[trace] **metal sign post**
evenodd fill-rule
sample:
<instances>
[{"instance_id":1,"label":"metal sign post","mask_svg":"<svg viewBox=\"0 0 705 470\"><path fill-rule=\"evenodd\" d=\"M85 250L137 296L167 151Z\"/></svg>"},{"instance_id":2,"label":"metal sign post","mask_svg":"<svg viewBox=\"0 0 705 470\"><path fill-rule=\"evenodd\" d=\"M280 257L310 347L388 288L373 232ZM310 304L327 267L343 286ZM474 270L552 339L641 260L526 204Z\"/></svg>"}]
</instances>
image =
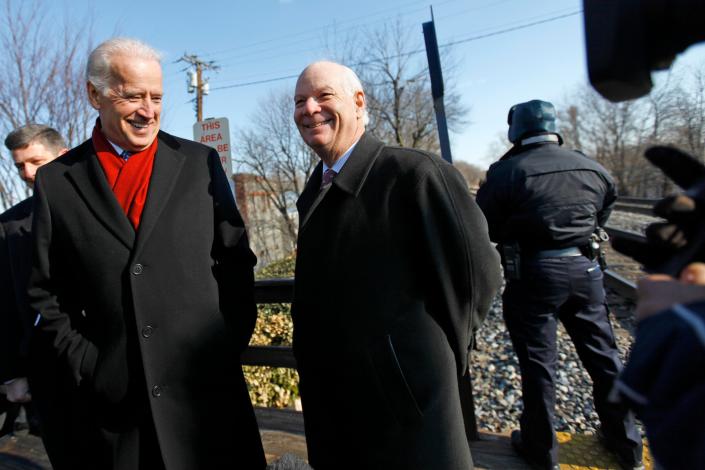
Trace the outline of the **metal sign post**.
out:
<instances>
[{"instance_id":1,"label":"metal sign post","mask_svg":"<svg viewBox=\"0 0 705 470\"><path fill-rule=\"evenodd\" d=\"M444 105L444 89L441 65L432 10L431 11L432 20L423 24L423 30L431 83L433 101L436 119L442 158L452 164L452 158Z\"/></svg>"}]
</instances>

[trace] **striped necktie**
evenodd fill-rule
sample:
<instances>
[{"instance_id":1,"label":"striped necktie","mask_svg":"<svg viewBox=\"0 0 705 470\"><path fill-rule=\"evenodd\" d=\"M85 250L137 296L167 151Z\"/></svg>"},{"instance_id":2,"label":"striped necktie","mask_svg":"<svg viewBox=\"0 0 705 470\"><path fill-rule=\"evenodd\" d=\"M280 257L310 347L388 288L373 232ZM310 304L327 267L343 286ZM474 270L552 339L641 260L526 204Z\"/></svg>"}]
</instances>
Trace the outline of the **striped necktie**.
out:
<instances>
[{"instance_id":1,"label":"striped necktie","mask_svg":"<svg viewBox=\"0 0 705 470\"><path fill-rule=\"evenodd\" d=\"M125 162L128 161L128 160L132 154L131 152L125 150L124 149L120 155L120 156Z\"/></svg>"},{"instance_id":2,"label":"striped necktie","mask_svg":"<svg viewBox=\"0 0 705 470\"><path fill-rule=\"evenodd\" d=\"M327 169L323 174L321 188L322 188L330 184L334 178L337 174L337 172L331 169Z\"/></svg>"}]
</instances>

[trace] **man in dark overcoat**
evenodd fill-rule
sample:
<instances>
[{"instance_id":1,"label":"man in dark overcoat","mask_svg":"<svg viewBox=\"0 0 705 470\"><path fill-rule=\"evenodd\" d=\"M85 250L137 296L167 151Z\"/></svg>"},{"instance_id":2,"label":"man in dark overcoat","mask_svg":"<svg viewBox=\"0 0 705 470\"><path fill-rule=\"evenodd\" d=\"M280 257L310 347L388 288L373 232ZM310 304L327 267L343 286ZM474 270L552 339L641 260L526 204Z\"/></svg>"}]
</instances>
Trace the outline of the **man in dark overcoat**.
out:
<instances>
[{"instance_id":1,"label":"man in dark overcoat","mask_svg":"<svg viewBox=\"0 0 705 470\"><path fill-rule=\"evenodd\" d=\"M1 435L12 430L21 403L25 405L31 432L37 432L37 417L31 402L31 395L27 378L28 372L27 358L30 333L36 316L30 309L26 292L31 268L32 198L31 196L0 214L0 381L5 387L7 401L16 405L9 406ZM68 150L63 138L54 128L39 124L29 124L15 129L6 136L5 143L20 177L29 188L33 187L37 169Z\"/></svg>"},{"instance_id":2,"label":"man in dark overcoat","mask_svg":"<svg viewBox=\"0 0 705 470\"><path fill-rule=\"evenodd\" d=\"M39 382L47 372L42 365L55 360L63 386L71 392L70 408L73 419L66 430L68 440L61 466L54 469L151 469L186 470L222 468L263 469L265 462L258 430L239 361L240 354L247 345L257 317L253 296L253 267L256 262L217 153L208 147L159 131L162 96L162 75L158 52L134 39L117 38L104 42L91 53L87 67L87 97L100 116L90 139L40 170L35 183L34 236L35 259L29 293L32 306L40 315L30 350ZM51 397L36 396L37 401L51 402Z\"/></svg>"},{"instance_id":3,"label":"man in dark overcoat","mask_svg":"<svg viewBox=\"0 0 705 470\"><path fill-rule=\"evenodd\" d=\"M472 463L461 411L458 377L466 371L472 330L480 324L500 283L499 259L489 240L486 223L459 172L438 157L419 150L388 147L366 132L365 92L353 71L336 63L320 62L309 65L300 75L296 86L294 119L303 139L321 158L297 204L300 218L293 313L294 347L299 372L309 459L315 469L363 468L368 469L471 469Z\"/></svg>"}]
</instances>

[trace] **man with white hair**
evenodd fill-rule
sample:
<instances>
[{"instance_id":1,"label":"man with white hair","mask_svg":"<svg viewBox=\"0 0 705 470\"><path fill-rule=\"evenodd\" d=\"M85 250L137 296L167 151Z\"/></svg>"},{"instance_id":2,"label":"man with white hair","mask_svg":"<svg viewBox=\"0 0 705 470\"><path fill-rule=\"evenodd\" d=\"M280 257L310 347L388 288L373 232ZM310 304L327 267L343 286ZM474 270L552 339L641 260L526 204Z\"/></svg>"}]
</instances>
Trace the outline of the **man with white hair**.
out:
<instances>
[{"instance_id":1,"label":"man with white hair","mask_svg":"<svg viewBox=\"0 0 705 470\"><path fill-rule=\"evenodd\" d=\"M315 469L401 469L468 470L473 466L465 431L459 395L459 379L467 369L472 332L482 321L500 284L499 256L490 244L485 218L473 201L461 174L436 155L413 149L386 146L364 130L367 122L364 90L353 71L337 63L319 62L306 67L296 83L294 120L303 139L321 158L297 204L300 218L293 307L294 347L299 372L309 459Z\"/></svg>"},{"instance_id":2,"label":"man with white hair","mask_svg":"<svg viewBox=\"0 0 705 470\"><path fill-rule=\"evenodd\" d=\"M116 38L102 43L89 56L87 67L87 96L99 115L91 139L39 170L35 184L34 263L29 292L32 307L40 314L31 349L38 383L55 381L70 398L68 403L53 403L47 387L35 386L37 403L51 416L52 407L69 407L72 420L64 430L64 452L51 458L55 469L184 470L220 468L264 469L265 462L258 430L238 356L247 345L257 317L252 288L255 256L249 249L245 229L215 150L159 131L162 100L162 72L157 51L134 39Z\"/></svg>"}]
</instances>

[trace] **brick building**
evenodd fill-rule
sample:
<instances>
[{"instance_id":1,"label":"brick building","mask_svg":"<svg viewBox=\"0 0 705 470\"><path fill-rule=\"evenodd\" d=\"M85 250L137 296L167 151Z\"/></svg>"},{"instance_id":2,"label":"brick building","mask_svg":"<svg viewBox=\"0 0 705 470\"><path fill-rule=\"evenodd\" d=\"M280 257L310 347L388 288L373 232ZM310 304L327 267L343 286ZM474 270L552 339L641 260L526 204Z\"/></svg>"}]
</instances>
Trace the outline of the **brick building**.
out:
<instances>
[{"instance_id":1,"label":"brick building","mask_svg":"<svg viewBox=\"0 0 705 470\"><path fill-rule=\"evenodd\" d=\"M283 219L282 213L276 206L273 201L274 194L265 190L260 177L252 174L242 173L235 173L232 177L235 193L236 203L245 223L248 233L251 248L258 258L257 270L272 262L288 256L295 249L295 235L292 236L289 224L293 225L294 232L297 228L298 218L295 208L295 200L291 201L287 215L289 223Z\"/></svg>"}]
</instances>

